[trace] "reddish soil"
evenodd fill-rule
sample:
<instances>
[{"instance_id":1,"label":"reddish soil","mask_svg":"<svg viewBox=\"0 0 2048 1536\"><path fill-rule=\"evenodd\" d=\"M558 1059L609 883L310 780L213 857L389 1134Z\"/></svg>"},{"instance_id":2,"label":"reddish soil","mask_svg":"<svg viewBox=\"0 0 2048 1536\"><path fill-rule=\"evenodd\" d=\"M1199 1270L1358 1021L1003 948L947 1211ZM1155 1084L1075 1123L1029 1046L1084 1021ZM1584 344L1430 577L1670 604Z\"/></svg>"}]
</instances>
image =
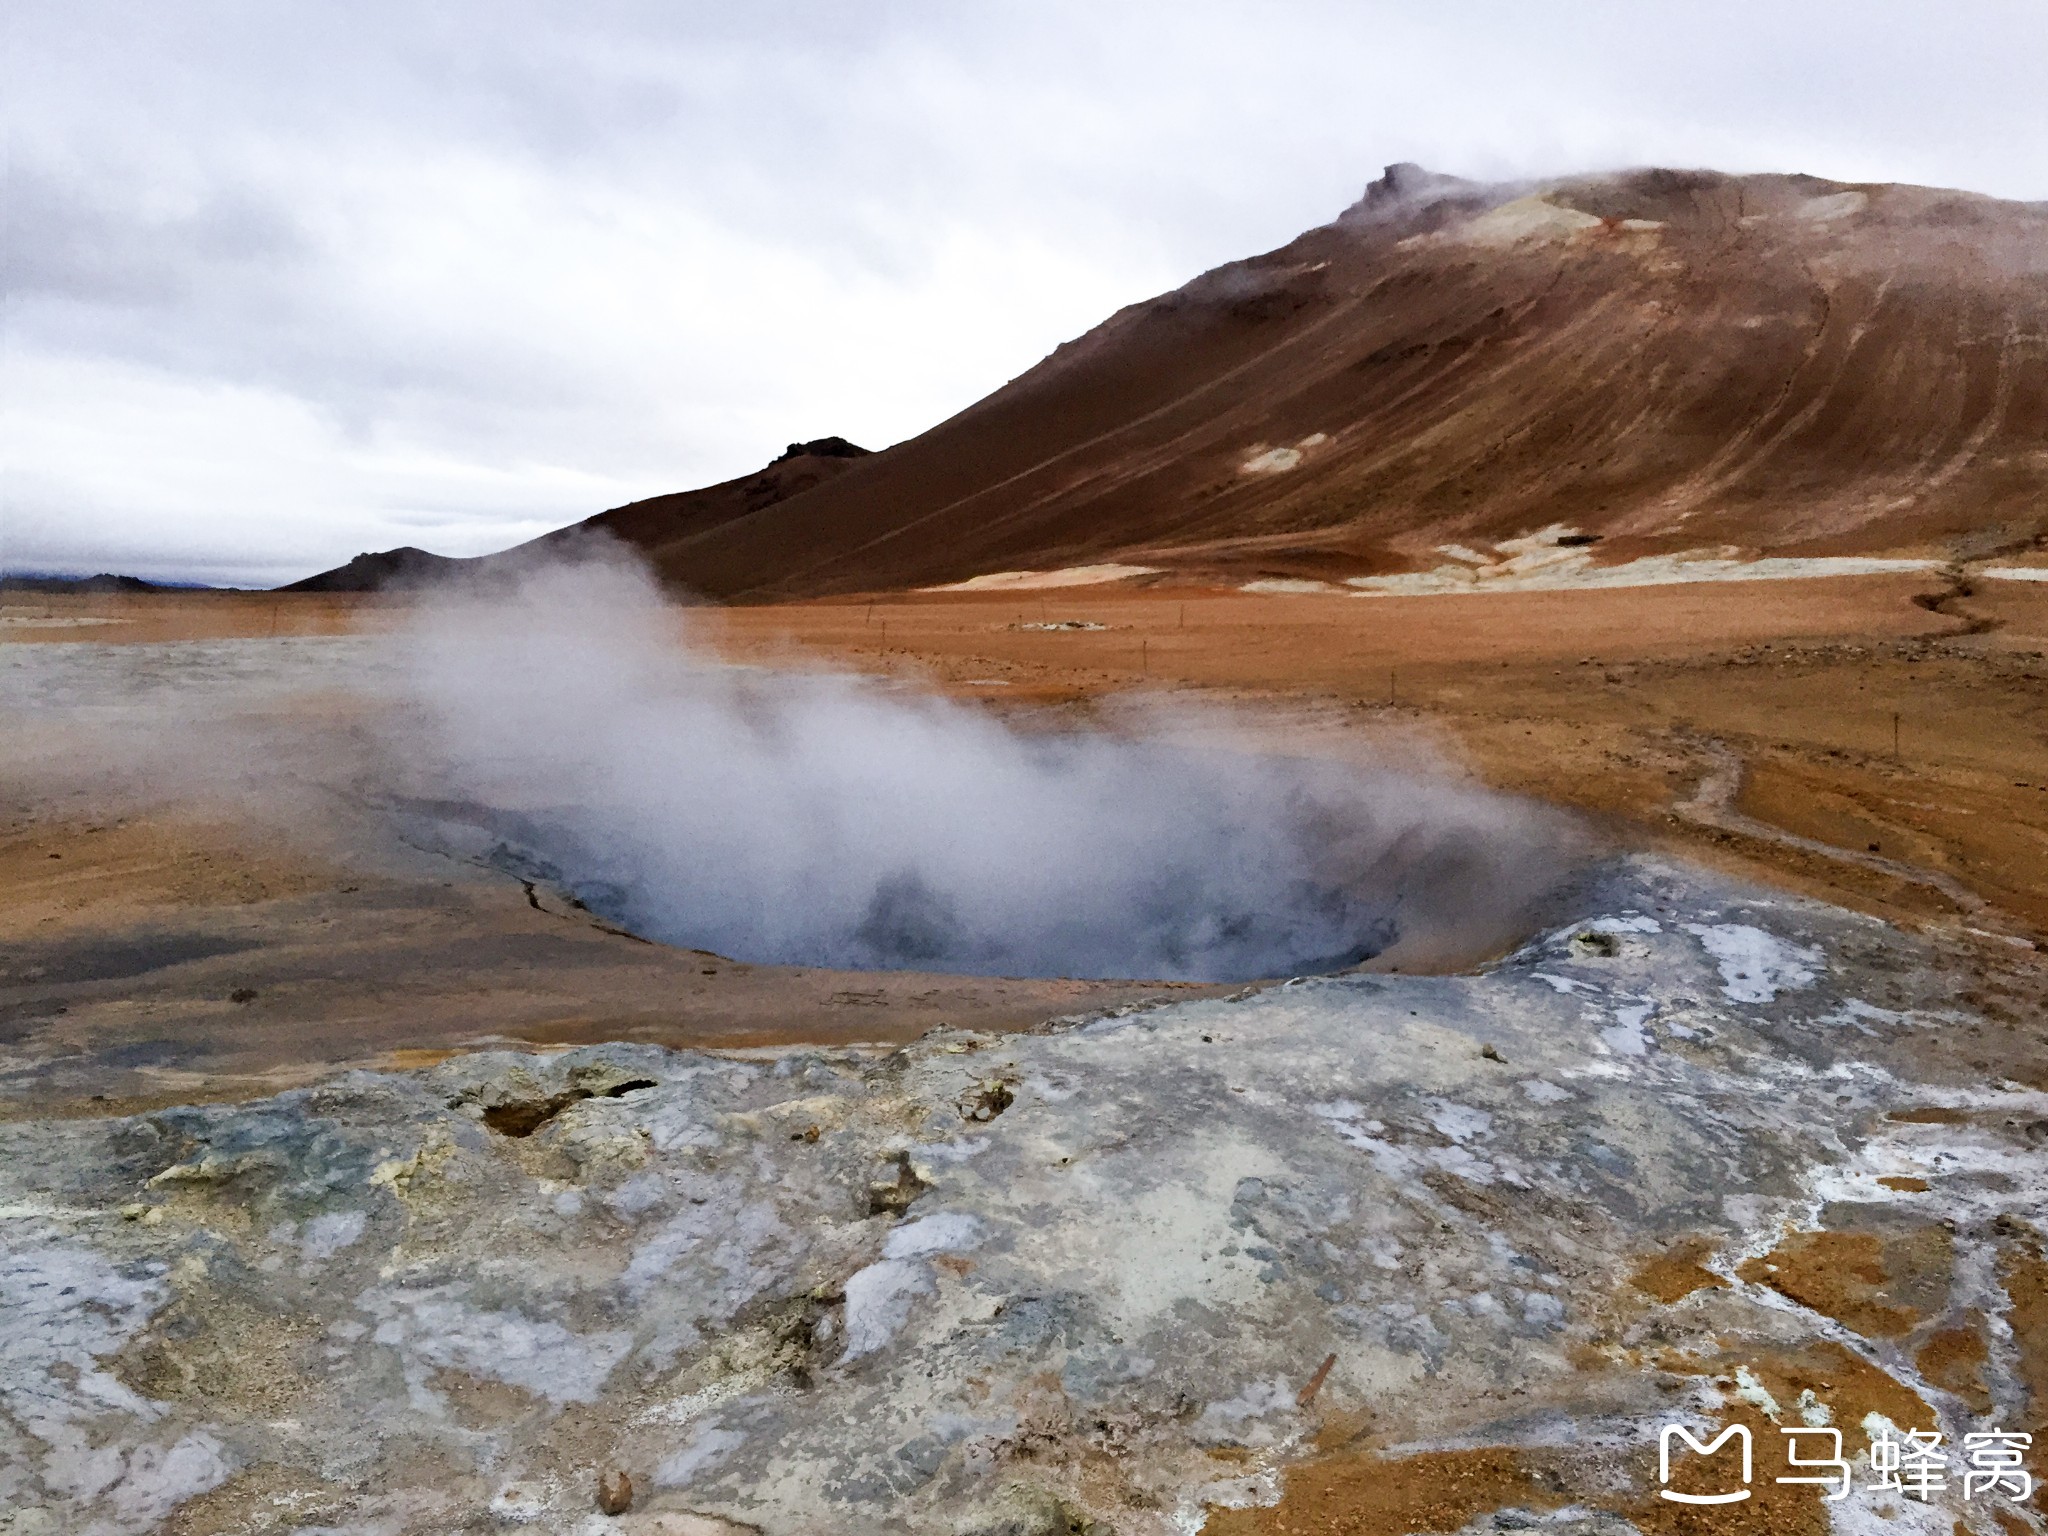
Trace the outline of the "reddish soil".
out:
<instances>
[{"instance_id":1,"label":"reddish soil","mask_svg":"<svg viewBox=\"0 0 2048 1536\"><path fill-rule=\"evenodd\" d=\"M1005 710L1085 716L1113 694L1172 691L1226 701L1258 721L1286 751L1342 753L1390 736L1428 739L1455 763L1500 787L1582 809L1630 841L1658 843L1886 916L2048 941L2048 583L1995 583L1996 605L1965 597L1940 614L1914 599L1942 585L1921 576L1875 577L1424 598L1135 594L1099 589L697 610L690 621L699 634L744 660L853 667L911 677ZM1998 1029L2027 991L1993 979L1983 1000ZM1708 804L1719 763L1732 764L1719 809ZM1068 620L1103 628L1052 632L1019 626ZM2032 950L2012 942L2003 958L2023 965Z\"/></svg>"},{"instance_id":2,"label":"reddish soil","mask_svg":"<svg viewBox=\"0 0 2048 1536\"><path fill-rule=\"evenodd\" d=\"M1886 1244L1871 1233L1820 1231L1789 1234L1773 1252L1745 1262L1737 1272L1745 1280L1770 1286L1792 1300L1832 1318L1870 1339L1896 1338L1908 1332L1919 1319L1913 1307L1891 1304ZM1926 1230L1945 1244L1947 1235L1938 1227Z\"/></svg>"},{"instance_id":3,"label":"reddish soil","mask_svg":"<svg viewBox=\"0 0 2048 1536\"><path fill-rule=\"evenodd\" d=\"M1052 730L1096 719L1133 692L1224 703L1274 750L1356 757L1423 745L1460 773L1575 808L1618 843L1659 847L1944 934L1980 976L1968 999L1984 1020L1927 1040L1959 1078L2005 1077L2048 1088L2048 870L2048 584L2005 583L1931 611L1924 578L1886 577L1435 598L1183 596L1102 589L689 610L678 622L736 659L892 673ZM713 965L604 934L572 914L532 910L516 885L431 882L423 897L282 844L158 815L115 825L93 810L7 804L0 832L0 946L63 933L70 943L187 926L260 946L153 974L147 1007L110 982L30 1027L39 1048L85 1051L176 1038L198 1043L208 1093L262 1092L343 1061L501 1036L560 1043L619 1037L705 1045L901 1040L942 1023L1009 1029L1165 990ZM396 598L198 594L9 599L9 617L125 620L104 626L8 626L8 641L146 641L381 628L403 612ZM198 1077L143 1067L91 1085L108 1108L200 1092ZM1046 632L1017 625L1068 619L1104 627Z\"/></svg>"},{"instance_id":4,"label":"reddish soil","mask_svg":"<svg viewBox=\"0 0 2048 1536\"><path fill-rule=\"evenodd\" d=\"M1641 1262L1630 1278L1630 1285L1669 1306L1695 1291L1708 1288L1729 1288L1730 1281L1703 1266L1703 1262L1712 1252L1711 1241L1694 1237L1682 1240L1663 1253L1651 1255Z\"/></svg>"}]
</instances>

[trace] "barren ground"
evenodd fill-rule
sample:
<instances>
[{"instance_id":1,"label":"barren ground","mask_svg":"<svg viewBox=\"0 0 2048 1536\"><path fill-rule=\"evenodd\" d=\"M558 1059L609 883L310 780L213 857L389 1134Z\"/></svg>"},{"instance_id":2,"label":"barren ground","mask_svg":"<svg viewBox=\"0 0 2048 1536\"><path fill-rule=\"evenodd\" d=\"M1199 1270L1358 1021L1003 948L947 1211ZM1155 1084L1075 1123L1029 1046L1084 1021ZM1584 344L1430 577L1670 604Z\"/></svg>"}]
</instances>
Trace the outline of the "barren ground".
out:
<instances>
[{"instance_id":1,"label":"barren ground","mask_svg":"<svg viewBox=\"0 0 2048 1536\"><path fill-rule=\"evenodd\" d=\"M1399 724L1422 731L1489 784L1589 811L1627 841L1651 840L1885 916L1946 919L2016 938L2048 938L2048 583L1995 582L1946 600L1938 577L1884 577L1438 598L1260 597L1172 591L1130 596L1112 589L730 609L711 617L732 654L763 660L796 648L856 667L927 675L957 694L1072 710L1129 689L1190 689L1262 712L1291 750L1344 751L1347 739ZM1099 623L1102 630L1040 630L1021 625Z\"/></svg>"},{"instance_id":2,"label":"barren ground","mask_svg":"<svg viewBox=\"0 0 2048 1536\"><path fill-rule=\"evenodd\" d=\"M1988 582L1960 598L1926 575L1457 597L1363 598L1100 587L1026 594L943 595L693 611L687 622L735 659L894 673L1056 728L1092 716L1103 700L1141 691L1227 702L1285 751L1344 755L1416 738L1492 785L1581 809L1619 844L1656 847L1949 936L1983 961L1986 1010L2031 1018L2048 924L2048 583ZM560 1045L623 1037L682 1047L905 1041L938 1024L1025 1029L1052 1016L1198 989L765 968L634 943L499 876L462 868L365 869L343 855L172 812L112 815L83 783L65 804L8 795L0 844L0 943L7 952L5 1029L45 1064L14 1082L13 1104L128 1110L188 1097L271 1091L348 1061L398 1061L491 1038ZM399 600L326 596L199 595L12 599L0 615L0 643L133 642L347 633L385 627Z\"/></svg>"}]
</instances>

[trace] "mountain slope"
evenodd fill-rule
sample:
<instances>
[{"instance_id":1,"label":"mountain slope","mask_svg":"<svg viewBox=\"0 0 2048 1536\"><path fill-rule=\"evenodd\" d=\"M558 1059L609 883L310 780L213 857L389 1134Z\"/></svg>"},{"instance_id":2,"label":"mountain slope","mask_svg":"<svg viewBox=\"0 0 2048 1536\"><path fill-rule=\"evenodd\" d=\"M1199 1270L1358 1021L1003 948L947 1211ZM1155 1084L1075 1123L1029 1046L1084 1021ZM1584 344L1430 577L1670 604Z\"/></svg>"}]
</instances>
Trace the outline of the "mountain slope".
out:
<instances>
[{"instance_id":1,"label":"mountain slope","mask_svg":"<svg viewBox=\"0 0 2048 1536\"><path fill-rule=\"evenodd\" d=\"M410 589L430 584L467 567L471 562L459 558L443 556L408 545L389 550L361 553L342 565L279 588L285 592L344 593Z\"/></svg>"},{"instance_id":2,"label":"mountain slope","mask_svg":"<svg viewBox=\"0 0 2048 1536\"><path fill-rule=\"evenodd\" d=\"M663 495L624 505L545 536L522 548L549 547L597 531L624 541L659 562L664 550L710 532L725 528L782 501L835 479L856 461L869 456L869 451L837 436L791 444L783 454L759 472L700 489Z\"/></svg>"},{"instance_id":3,"label":"mountain slope","mask_svg":"<svg viewBox=\"0 0 2048 1536\"><path fill-rule=\"evenodd\" d=\"M445 557L412 547L359 554L350 561L280 589L298 592L360 592L405 590L468 574L506 568L534 555L557 550L597 533L635 548L659 566L667 550L697 536L725 527L832 479L870 452L837 436L789 445L784 453L759 472L691 491L665 494L617 507L498 554L471 558Z\"/></svg>"},{"instance_id":4,"label":"mountain slope","mask_svg":"<svg viewBox=\"0 0 2048 1536\"><path fill-rule=\"evenodd\" d=\"M1223 577L1360 574L1432 564L1435 545L1506 539L1561 524L1601 537L1601 558L1724 545L1777 554L1992 552L2040 536L2048 503L2048 207L1906 186L1846 186L1809 177L1649 171L1523 187L1483 187L1396 166L1335 223L1120 313L954 419L753 514L643 543L666 579L712 596L755 599L937 584L998 570L1121 561Z\"/></svg>"}]
</instances>

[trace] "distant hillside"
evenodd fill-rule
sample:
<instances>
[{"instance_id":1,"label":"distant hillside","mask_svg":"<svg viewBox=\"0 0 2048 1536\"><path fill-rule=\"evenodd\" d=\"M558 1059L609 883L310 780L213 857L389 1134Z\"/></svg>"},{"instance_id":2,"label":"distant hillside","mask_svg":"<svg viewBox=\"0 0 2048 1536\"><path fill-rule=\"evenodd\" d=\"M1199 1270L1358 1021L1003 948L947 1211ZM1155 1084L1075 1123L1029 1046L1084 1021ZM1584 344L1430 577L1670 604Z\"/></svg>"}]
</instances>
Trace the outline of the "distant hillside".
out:
<instances>
[{"instance_id":1,"label":"distant hillside","mask_svg":"<svg viewBox=\"0 0 2048 1536\"><path fill-rule=\"evenodd\" d=\"M738 522L781 501L830 481L870 451L835 436L790 445L783 454L759 472L698 490L666 494L615 508L497 555L472 559L442 557L412 547L359 555L346 564L285 587L285 591L348 592L403 590L555 548L593 532L610 535L637 549L660 566L665 551L699 535Z\"/></svg>"},{"instance_id":2,"label":"distant hillside","mask_svg":"<svg viewBox=\"0 0 2048 1536\"><path fill-rule=\"evenodd\" d=\"M833 481L860 460L872 457L871 452L837 436L790 444L784 453L758 473L695 490L666 494L610 510L517 548L546 548L589 532L602 532L627 542L661 565L668 550L684 550L694 538L738 525L768 508Z\"/></svg>"},{"instance_id":3,"label":"distant hillside","mask_svg":"<svg viewBox=\"0 0 2048 1536\"><path fill-rule=\"evenodd\" d=\"M176 590L135 577L103 573L89 577L31 576L0 576L0 593L26 593L50 595L89 594L134 594Z\"/></svg>"},{"instance_id":4,"label":"distant hillside","mask_svg":"<svg viewBox=\"0 0 2048 1536\"><path fill-rule=\"evenodd\" d=\"M429 584L472 564L467 560L439 555L408 546L387 551L362 553L341 566L288 585L279 590L294 592L346 593L397 590Z\"/></svg>"}]
</instances>

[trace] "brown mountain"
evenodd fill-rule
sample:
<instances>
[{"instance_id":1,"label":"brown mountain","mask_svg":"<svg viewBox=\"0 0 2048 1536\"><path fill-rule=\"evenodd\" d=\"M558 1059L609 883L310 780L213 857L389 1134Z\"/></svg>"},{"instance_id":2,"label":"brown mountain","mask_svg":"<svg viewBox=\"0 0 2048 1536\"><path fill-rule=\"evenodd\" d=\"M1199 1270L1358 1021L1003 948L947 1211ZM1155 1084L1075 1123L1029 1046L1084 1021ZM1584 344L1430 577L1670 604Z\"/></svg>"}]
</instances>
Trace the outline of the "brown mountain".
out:
<instances>
[{"instance_id":1,"label":"brown mountain","mask_svg":"<svg viewBox=\"0 0 2048 1536\"><path fill-rule=\"evenodd\" d=\"M361 553L342 565L279 588L284 591L316 593L361 592L411 589L431 584L473 564L466 559L442 556L409 545L390 550Z\"/></svg>"},{"instance_id":2,"label":"brown mountain","mask_svg":"<svg viewBox=\"0 0 2048 1536\"><path fill-rule=\"evenodd\" d=\"M662 568L692 541L740 522L776 504L833 481L871 451L835 436L791 445L762 471L701 489L663 495L624 505L543 537L522 548L535 549L556 545L594 531L606 534L638 548Z\"/></svg>"},{"instance_id":3,"label":"brown mountain","mask_svg":"<svg viewBox=\"0 0 2048 1536\"><path fill-rule=\"evenodd\" d=\"M1531 185L1483 186L1396 165L1337 219L1268 254L1219 268L1166 295L1128 307L984 400L915 438L873 456L784 471L615 510L592 520L646 551L669 581L714 597L754 599L924 586L1002 571L1121 561L1214 578L1354 575L1436 565L1435 545L1478 545L1565 525L1604 560L1730 544L1752 553L1976 555L2023 547L2048 532L2048 207L1903 185L1848 185L1806 176L1648 170Z\"/></svg>"},{"instance_id":4,"label":"brown mountain","mask_svg":"<svg viewBox=\"0 0 2048 1536\"><path fill-rule=\"evenodd\" d=\"M833 479L870 451L837 436L790 444L784 453L757 473L696 490L662 495L614 508L499 554L472 558L445 557L412 547L360 554L343 565L286 586L284 591L357 592L403 590L518 562L534 554L566 546L596 533L620 540L645 554L657 567L666 568L668 550Z\"/></svg>"}]
</instances>

